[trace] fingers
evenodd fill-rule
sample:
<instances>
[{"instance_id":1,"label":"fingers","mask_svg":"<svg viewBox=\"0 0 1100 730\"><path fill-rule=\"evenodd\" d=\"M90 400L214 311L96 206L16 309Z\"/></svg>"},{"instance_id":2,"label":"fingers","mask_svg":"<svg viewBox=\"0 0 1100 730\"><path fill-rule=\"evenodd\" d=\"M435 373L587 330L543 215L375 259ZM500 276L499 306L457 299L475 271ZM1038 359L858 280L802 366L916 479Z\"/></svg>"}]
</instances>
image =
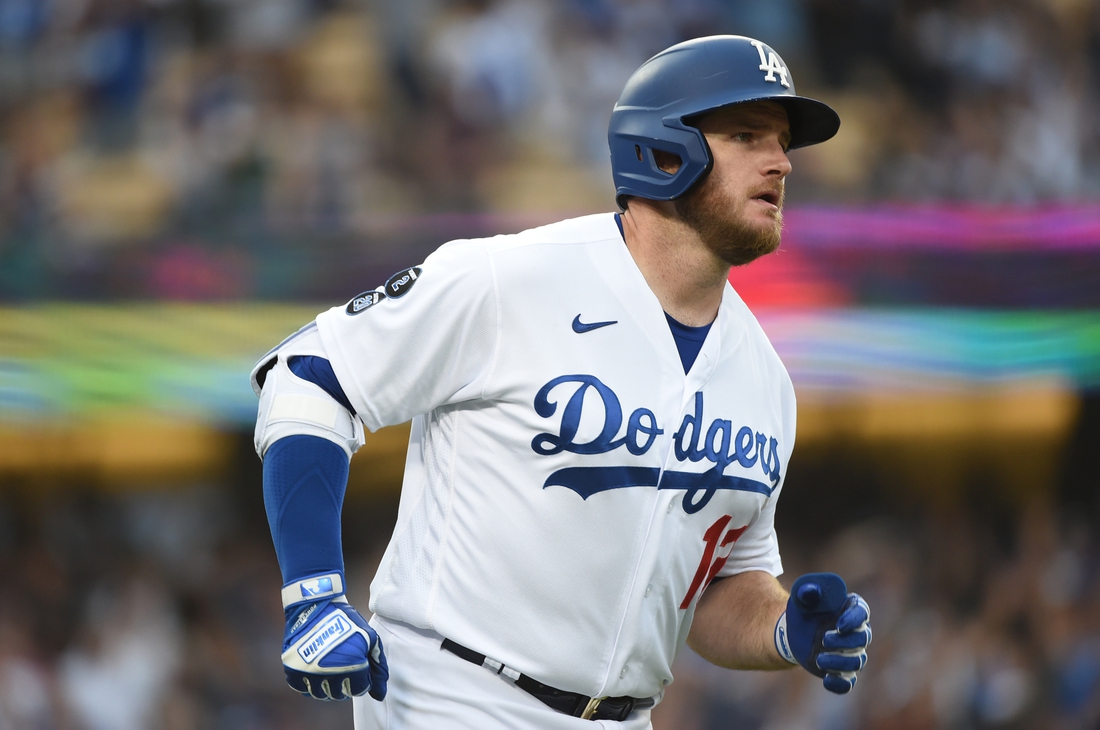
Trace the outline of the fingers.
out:
<instances>
[{"instance_id":1,"label":"fingers","mask_svg":"<svg viewBox=\"0 0 1100 730\"><path fill-rule=\"evenodd\" d=\"M373 683L369 675L365 672L358 672L345 678L342 685L342 688L346 696L357 697L366 694L371 688Z\"/></svg>"},{"instance_id":2,"label":"fingers","mask_svg":"<svg viewBox=\"0 0 1100 730\"><path fill-rule=\"evenodd\" d=\"M338 685L333 685L337 678L329 678L311 677L305 676L302 680L307 690L304 694L323 701L346 699Z\"/></svg>"},{"instance_id":3,"label":"fingers","mask_svg":"<svg viewBox=\"0 0 1100 730\"><path fill-rule=\"evenodd\" d=\"M383 700L386 694L389 675L388 664L380 639L375 635L376 640L373 644L370 653L370 696L379 701Z\"/></svg>"},{"instance_id":4,"label":"fingers","mask_svg":"<svg viewBox=\"0 0 1100 730\"><path fill-rule=\"evenodd\" d=\"M317 677L301 676L300 681L301 685L304 686L304 691L301 691L304 695L312 697L315 699L324 700L330 699L322 688L322 684Z\"/></svg>"},{"instance_id":5,"label":"fingers","mask_svg":"<svg viewBox=\"0 0 1100 730\"><path fill-rule=\"evenodd\" d=\"M316 671L304 671L284 665L287 681L291 688L304 695L321 700L341 700L370 693L375 700L383 700L386 694L389 675L387 660L377 635L371 630L369 647L366 638L357 634L335 648L319 662ZM335 662L336 666L327 667L331 674L324 672L326 661ZM340 666L351 662L357 662L351 666Z\"/></svg>"},{"instance_id":6,"label":"fingers","mask_svg":"<svg viewBox=\"0 0 1100 730\"><path fill-rule=\"evenodd\" d=\"M837 621L835 629L825 632L822 638L822 646L825 651L818 655L816 659L817 666L826 672L823 682L825 689L836 694L847 694L855 686L859 673L867 663L866 647L871 643L872 633L869 623L870 613L867 603L858 594L850 593L848 597L843 611Z\"/></svg>"},{"instance_id":7,"label":"fingers","mask_svg":"<svg viewBox=\"0 0 1100 730\"><path fill-rule=\"evenodd\" d=\"M842 634L847 633L861 627L869 621L870 615L869 607L862 597L852 592L848 597L845 609L837 621L836 630Z\"/></svg>"},{"instance_id":8,"label":"fingers","mask_svg":"<svg viewBox=\"0 0 1100 730\"><path fill-rule=\"evenodd\" d=\"M846 585L841 577L834 573L808 573L798 577L792 585L790 601L801 611L811 614L835 614L845 607L847 598L849 594Z\"/></svg>"},{"instance_id":9,"label":"fingers","mask_svg":"<svg viewBox=\"0 0 1100 730\"><path fill-rule=\"evenodd\" d=\"M287 684L294 690L302 694L310 694L309 686L305 679L304 675L300 673L288 670L285 672Z\"/></svg>"},{"instance_id":10,"label":"fingers","mask_svg":"<svg viewBox=\"0 0 1100 730\"><path fill-rule=\"evenodd\" d=\"M796 600L807 609L812 611L820 603L821 597L821 587L815 583L806 583L799 587L796 593Z\"/></svg>"},{"instance_id":11,"label":"fingers","mask_svg":"<svg viewBox=\"0 0 1100 730\"><path fill-rule=\"evenodd\" d=\"M838 694L845 694L851 691L855 685L857 680L857 675L853 672L844 674L832 673L826 674L823 680L824 687L829 691Z\"/></svg>"},{"instance_id":12,"label":"fingers","mask_svg":"<svg viewBox=\"0 0 1100 730\"><path fill-rule=\"evenodd\" d=\"M867 658L866 653L852 654L822 653L816 658L816 662L819 668L829 672L856 672L861 671L866 664Z\"/></svg>"},{"instance_id":13,"label":"fingers","mask_svg":"<svg viewBox=\"0 0 1100 730\"><path fill-rule=\"evenodd\" d=\"M872 636L871 628L868 626L860 630L842 634L839 630L826 631L822 638L822 647L827 650L862 649L870 644Z\"/></svg>"},{"instance_id":14,"label":"fingers","mask_svg":"<svg viewBox=\"0 0 1100 730\"><path fill-rule=\"evenodd\" d=\"M826 632L822 638L822 646L825 651L817 656L816 661L818 668L827 671L822 683L828 691L838 694L845 694L851 691L867 661L866 647L871 642L872 634L869 624L869 608L864 600L856 594L849 594L847 606L837 621L837 628Z\"/></svg>"},{"instance_id":15,"label":"fingers","mask_svg":"<svg viewBox=\"0 0 1100 730\"><path fill-rule=\"evenodd\" d=\"M290 687L301 694L323 701L335 700L337 701L364 694L370 689L370 683L365 673L360 677L335 675L328 677L308 675L290 670L286 670L286 676L287 682Z\"/></svg>"},{"instance_id":16,"label":"fingers","mask_svg":"<svg viewBox=\"0 0 1100 730\"><path fill-rule=\"evenodd\" d=\"M375 699L381 701L386 695L389 673L384 654L379 654L380 662L376 664L372 661L369 668L347 673L335 673L331 675L321 675L305 673L285 667L286 680L289 686L301 694L320 700L340 700L364 695L368 693Z\"/></svg>"},{"instance_id":17,"label":"fingers","mask_svg":"<svg viewBox=\"0 0 1100 730\"><path fill-rule=\"evenodd\" d=\"M370 631L371 641L369 652L369 660L372 666L379 665L386 670L386 675L388 678L388 664L385 657L382 643L380 638L372 628Z\"/></svg>"}]
</instances>

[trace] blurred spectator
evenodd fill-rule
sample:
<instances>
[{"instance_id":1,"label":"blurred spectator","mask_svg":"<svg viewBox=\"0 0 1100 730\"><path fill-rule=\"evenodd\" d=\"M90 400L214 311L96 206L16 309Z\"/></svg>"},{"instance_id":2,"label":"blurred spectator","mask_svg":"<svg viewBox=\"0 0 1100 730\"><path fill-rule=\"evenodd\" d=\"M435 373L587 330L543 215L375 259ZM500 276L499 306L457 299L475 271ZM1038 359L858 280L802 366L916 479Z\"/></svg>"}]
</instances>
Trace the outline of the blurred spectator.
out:
<instances>
[{"instance_id":1,"label":"blurred spectator","mask_svg":"<svg viewBox=\"0 0 1100 730\"><path fill-rule=\"evenodd\" d=\"M679 40L707 33L740 33L765 37L787 56L802 90L834 102L845 122L833 143L797 154L791 202L890 200L1015 203L1086 199L1100 190L1100 10L1089 0L905 0L742 2L647 0L419 0L415 5L383 0L364 5L336 0L91 0L50 3L4 0L0 4L0 264L14 274L0 282L0 293L33 295L35 279L96 263L105 247L149 247L184 234L213 249L290 232L300 246L325 235L373 231L396 217L444 211L588 212L613 206L605 138L609 111L628 74L649 55Z\"/></svg>"},{"instance_id":2,"label":"blurred spectator","mask_svg":"<svg viewBox=\"0 0 1100 730\"><path fill-rule=\"evenodd\" d=\"M283 623L278 598L279 574L259 503L258 461L250 477L229 485L150 490L124 494L65 489L44 502L9 490L0 501L0 564L9 578L0 594L0 717L3 728L144 729L350 727L350 707L345 703L320 703L301 698L285 687L278 655ZM893 504L883 488L872 520L853 523L818 538L810 525L781 525L787 576L818 569L838 570L873 606L875 632L870 669L850 696L833 697L805 672L730 672L710 665L685 649L675 665L676 679L654 714L654 729L707 730L722 728L827 730L1001 728L1093 728L1100 720L1100 540L1086 514L1043 497L1016 509L968 510L962 506L941 513ZM346 509L347 565L359 602L366 606L368 586L396 514L389 500L359 494Z\"/></svg>"},{"instance_id":3,"label":"blurred spectator","mask_svg":"<svg viewBox=\"0 0 1100 730\"><path fill-rule=\"evenodd\" d=\"M269 538L249 527L256 515L239 510L231 490L202 486L111 495L88 492L73 483L45 501L8 491L0 501L0 562L9 579L0 593L0 728L16 730L196 730L203 727L248 730L312 727L322 730L350 727L350 706L307 701L286 688L278 658L284 622L276 591L280 581ZM361 572L360 556L348 555L349 569ZM261 514L261 504L248 504Z\"/></svg>"},{"instance_id":4,"label":"blurred spectator","mask_svg":"<svg viewBox=\"0 0 1100 730\"><path fill-rule=\"evenodd\" d=\"M9 598L0 609L0 667L0 726L14 730L35 730L56 725L60 703L55 695L52 668L44 662L39 649L35 644L33 627L23 614L28 608Z\"/></svg>"},{"instance_id":5,"label":"blurred spectator","mask_svg":"<svg viewBox=\"0 0 1100 730\"><path fill-rule=\"evenodd\" d=\"M165 586L151 576L127 576L120 585L99 584L88 597L82 634L75 645L67 649L60 659L58 673L61 692L67 707L80 726L96 730L140 730L154 725L160 705L177 670L182 650L180 627L174 604Z\"/></svg>"}]
</instances>

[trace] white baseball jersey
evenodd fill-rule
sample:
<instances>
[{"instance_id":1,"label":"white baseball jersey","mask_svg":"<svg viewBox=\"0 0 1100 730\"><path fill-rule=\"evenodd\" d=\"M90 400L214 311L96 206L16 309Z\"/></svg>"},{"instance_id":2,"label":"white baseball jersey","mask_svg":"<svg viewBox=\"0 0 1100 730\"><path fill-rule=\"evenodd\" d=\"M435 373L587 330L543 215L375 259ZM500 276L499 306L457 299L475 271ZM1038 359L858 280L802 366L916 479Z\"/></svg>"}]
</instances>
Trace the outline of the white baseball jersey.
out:
<instances>
[{"instance_id":1,"label":"white baseball jersey","mask_svg":"<svg viewBox=\"0 0 1100 730\"><path fill-rule=\"evenodd\" d=\"M570 220L513 235L450 242L382 287L317 317L320 341L348 398L369 430L409 421L413 422L397 525L371 588L372 612L438 633L550 685L592 696L655 696L672 680L671 665L687 634L696 601L710 579L749 570L782 572L772 518L795 437L795 399L789 376L752 314L727 284L717 319L687 376L662 308L631 257L611 213Z\"/></svg>"}]
</instances>

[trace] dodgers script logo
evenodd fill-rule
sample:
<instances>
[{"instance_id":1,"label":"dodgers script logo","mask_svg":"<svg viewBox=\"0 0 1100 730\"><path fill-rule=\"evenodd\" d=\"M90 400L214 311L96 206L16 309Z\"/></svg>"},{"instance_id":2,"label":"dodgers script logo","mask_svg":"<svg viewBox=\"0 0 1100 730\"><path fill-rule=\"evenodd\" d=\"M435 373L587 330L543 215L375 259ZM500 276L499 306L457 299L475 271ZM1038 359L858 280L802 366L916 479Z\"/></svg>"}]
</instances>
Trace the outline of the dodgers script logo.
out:
<instances>
[{"instance_id":1,"label":"dodgers script logo","mask_svg":"<svg viewBox=\"0 0 1100 730\"><path fill-rule=\"evenodd\" d=\"M650 487L687 490L683 502L685 512L692 513L700 511L720 488L754 492L770 496L781 479L777 440L744 425L735 431L731 420L715 418L705 427L703 392L696 392L693 413L686 414L673 436L675 458L681 462L709 461L714 466L702 472L661 470L657 467L627 466L572 467L557 470L548 477L542 487L561 486L571 489L585 499L598 492L625 487ZM623 412L619 399L612 389L590 374L563 375L550 381L539 390L534 399L535 413L544 418L555 416L559 401L550 399L552 392L560 388L563 393L573 388L564 407L557 433L542 432L532 440L531 447L538 455L553 455L564 451L580 455L602 454L623 448L630 454L638 456L646 453L664 429L660 427L652 410L640 407L629 414L623 434ZM586 395L590 392L598 397L602 426L598 435L588 441L577 441ZM734 462L745 468L760 467L768 483L723 473Z\"/></svg>"}]
</instances>

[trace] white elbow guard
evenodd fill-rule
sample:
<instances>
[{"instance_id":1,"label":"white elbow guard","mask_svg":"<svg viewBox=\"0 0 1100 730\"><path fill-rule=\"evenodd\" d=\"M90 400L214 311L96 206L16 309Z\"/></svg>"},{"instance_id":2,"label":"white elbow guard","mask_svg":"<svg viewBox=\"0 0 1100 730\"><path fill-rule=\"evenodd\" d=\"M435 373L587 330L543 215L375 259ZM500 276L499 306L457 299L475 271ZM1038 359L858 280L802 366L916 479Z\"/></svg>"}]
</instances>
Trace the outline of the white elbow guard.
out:
<instances>
[{"instance_id":1,"label":"white elbow guard","mask_svg":"<svg viewBox=\"0 0 1100 730\"><path fill-rule=\"evenodd\" d=\"M362 422L316 384L298 377L289 369L288 360L294 356L312 355L326 357L315 327L304 329L265 357L253 372L253 385L259 390L260 399L255 434L255 449L262 459L271 443L291 435L305 435L316 436L331 441L344 450L349 459L365 441Z\"/></svg>"}]
</instances>

